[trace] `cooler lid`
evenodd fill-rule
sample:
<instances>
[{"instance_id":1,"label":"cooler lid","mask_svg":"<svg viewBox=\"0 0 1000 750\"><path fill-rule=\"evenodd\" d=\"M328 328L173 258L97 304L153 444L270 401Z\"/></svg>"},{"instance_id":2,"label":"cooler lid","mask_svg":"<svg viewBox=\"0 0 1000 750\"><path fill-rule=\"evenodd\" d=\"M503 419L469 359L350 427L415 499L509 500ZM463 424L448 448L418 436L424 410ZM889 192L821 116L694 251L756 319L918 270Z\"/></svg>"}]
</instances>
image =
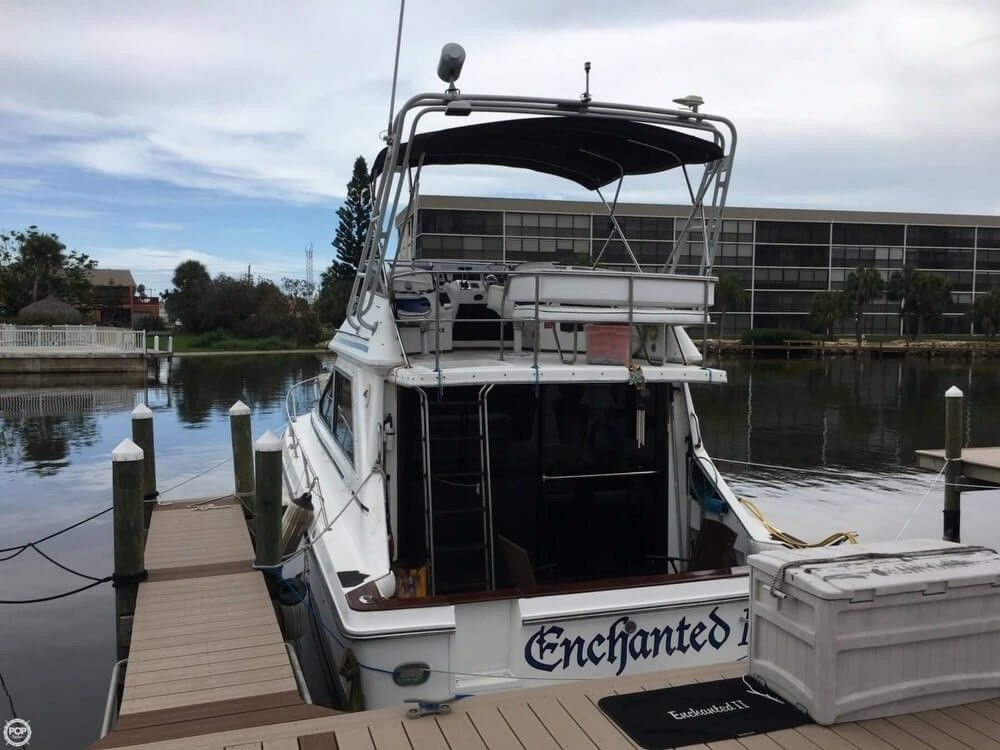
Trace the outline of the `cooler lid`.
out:
<instances>
[{"instance_id":1,"label":"cooler lid","mask_svg":"<svg viewBox=\"0 0 1000 750\"><path fill-rule=\"evenodd\" d=\"M766 576L775 576L784 567L784 583L782 588L787 594L797 589L825 600L845 600L866 601L882 595L921 591L928 593L943 593L951 588L988 583L1000 586L1000 554L990 549L935 540L917 539L822 548L769 550L751 556L747 559L753 569Z\"/></svg>"}]
</instances>

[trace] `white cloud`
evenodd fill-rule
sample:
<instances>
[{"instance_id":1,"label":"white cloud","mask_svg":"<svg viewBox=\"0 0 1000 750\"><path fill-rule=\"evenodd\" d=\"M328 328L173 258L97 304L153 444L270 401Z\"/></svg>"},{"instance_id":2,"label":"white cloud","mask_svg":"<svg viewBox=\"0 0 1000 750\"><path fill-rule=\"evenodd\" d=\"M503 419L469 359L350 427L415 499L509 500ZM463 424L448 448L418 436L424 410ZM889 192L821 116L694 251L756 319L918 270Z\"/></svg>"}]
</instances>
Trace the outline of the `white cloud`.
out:
<instances>
[{"instance_id":1,"label":"white cloud","mask_svg":"<svg viewBox=\"0 0 1000 750\"><path fill-rule=\"evenodd\" d=\"M904 2L900 0L819 3L635 2L613 7L591 0L558 2L454 3L428 0L408 7L401 64L400 100L416 91L442 88L433 71L442 42L460 40L469 51L462 89L573 96L583 89L582 61L593 61L592 90L597 98L664 104L680 94L701 93L711 110L733 117L741 134L733 197L737 202L774 204L791 196L860 208L939 208L943 210L996 210L991 190L1000 160L1000 89L995 71L1000 67L1000 5L984 2ZM186 187L312 203L342 194L355 154L375 155L386 119L395 27L395 3L352 4L313 2L251 5L241 2L53 2L6 2L0 11L0 119L0 162L65 164L116 176L153 178ZM469 190L497 191L492 177L468 182ZM971 178L965 160L972 160L979 173Z\"/></svg>"},{"instance_id":2,"label":"white cloud","mask_svg":"<svg viewBox=\"0 0 1000 750\"><path fill-rule=\"evenodd\" d=\"M50 206L20 204L8 207L0 208L2 212L15 215L22 215L31 218L40 216L47 217L75 219L91 219L100 216L102 212L70 206Z\"/></svg>"}]
</instances>

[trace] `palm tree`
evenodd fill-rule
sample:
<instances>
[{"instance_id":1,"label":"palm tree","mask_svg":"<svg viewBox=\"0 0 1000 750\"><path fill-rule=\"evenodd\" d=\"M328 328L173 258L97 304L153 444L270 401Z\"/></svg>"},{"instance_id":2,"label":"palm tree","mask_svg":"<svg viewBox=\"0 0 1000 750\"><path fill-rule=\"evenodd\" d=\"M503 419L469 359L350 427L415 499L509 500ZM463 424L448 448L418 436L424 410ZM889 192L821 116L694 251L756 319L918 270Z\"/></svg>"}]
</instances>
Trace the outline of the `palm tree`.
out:
<instances>
[{"instance_id":1,"label":"palm tree","mask_svg":"<svg viewBox=\"0 0 1000 750\"><path fill-rule=\"evenodd\" d=\"M911 266L907 265L900 271L893 272L886 289L886 296L891 300L900 302L900 314L903 324L903 332L904 336L911 339L915 337L916 332L914 323L916 294L917 286L922 273Z\"/></svg>"},{"instance_id":2,"label":"palm tree","mask_svg":"<svg viewBox=\"0 0 1000 750\"><path fill-rule=\"evenodd\" d=\"M971 310L972 320L977 329L991 339L1000 331L1000 288L994 288L987 294L977 295Z\"/></svg>"},{"instance_id":3,"label":"palm tree","mask_svg":"<svg viewBox=\"0 0 1000 750\"><path fill-rule=\"evenodd\" d=\"M725 272L720 274L715 290L715 301L714 308L720 315L719 334L720 339L724 337L724 328L726 315L731 310L744 310L748 300L748 295L741 279L737 274L730 272Z\"/></svg>"},{"instance_id":4,"label":"palm tree","mask_svg":"<svg viewBox=\"0 0 1000 750\"><path fill-rule=\"evenodd\" d=\"M845 299L849 304L849 311L856 315L856 343L860 347L863 330L863 313L866 306L883 295L885 286L881 275L874 267L859 267L847 277L844 290Z\"/></svg>"},{"instance_id":5,"label":"palm tree","mask_svg":"<svg viewBox=\"0 0 1000 750\"><path fill-rule=\"evenodd\" d=\"M828 339L832 340L834 327L846 316L847 312L845 302L846 302L844 293L839 291L823 291L813 296L811 315L814 321L820 325Z\"/></svg>"},{"instance_id":6,"label":"palm tree","mask_svg":"<svg viewBox=\"0 0 1000 750\"><path fill-rule=\"evenodd\" d=\"M939 316L951 302L951 286L945 277L930 273L923 273L918 277L918 281L915 286L914 305L914 312L918 322L916 338L923 334L925 321L930 317Z\"/></svg>"}]
</instances>

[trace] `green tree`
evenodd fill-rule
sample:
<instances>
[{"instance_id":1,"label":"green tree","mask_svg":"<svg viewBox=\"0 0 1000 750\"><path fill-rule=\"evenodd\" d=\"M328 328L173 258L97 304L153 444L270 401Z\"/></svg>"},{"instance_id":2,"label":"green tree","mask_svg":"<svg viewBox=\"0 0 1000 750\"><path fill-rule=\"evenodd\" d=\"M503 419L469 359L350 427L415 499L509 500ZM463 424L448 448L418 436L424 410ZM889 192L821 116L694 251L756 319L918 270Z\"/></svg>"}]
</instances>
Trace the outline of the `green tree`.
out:
<instances>
[{"instance_id":1,"label":"green tree","mask_svg":"<svg viewBox=\"0 0 1000 750\"><path fill-rule=\"evenodd\" d=\"M993 339L1000 330L1000 288L994 288L987 294L981 294L977 295L971 309L971 315L972 321L978 331Z\"/></svg>"},{"instance_id":2,"label":"green tree","mask_svg":"<svg viewBox=\"0 0 1000 750\"><path fill-rule=\"evenodd\" d=\"M288 326L288 333L296 342L314 344L319 341L322 334L317 313L312 303L315 285L300 279L282 278L282 289L289 303Z\"/></svg>"},{"instance_id":3,"label":"green tree","mask_svg":"<svg viewBox=\"0 0 1000 750\"><path fill-rule=\"evenodd\" d=\"M835 327L849 314L847 309L846 300L843 292L837 291L822 291L813 296L811 308L811 315L816 324L820 326L827 338L832 340Z\"/></svg>"},{"instance_id":4,"label":"green tree","mask_svg":"<svg viewBox=\"0 0 1000 750\"><path fill-rule=\"evenodd\" d=\"M171 320L179 320L185 329L195 332L200 332L206 329L208 323L206 306L214 285L205 266L197 260L188 260L179 264L175 269L172 280L173 288L165 296L166 309Z\"/></svg>"},{"instance_id":5,"label":"green tree","mask_svg":"<svg viewBox=\"0 0 1000 750\"><path fill-rule=\"evenodd\" d=\"M719 275L715 290L715 302L713 308L719 315L719 339L724 338L726 315L731 311L745 310L749 297L742 281L737 274L730 272L724 272Z\"/></svg>"},{"instance_id":6,"label":"green tree","mask_svg":"<svg viewBox=\"0 0 1000 750\"><path fill-rule=\"evenodd\" d=\"M354 164L352 177L347 186L347 194L344 203L337 211L339 221L334 239L332 244L336 250L336 258L331 265L334 278L344 280L352 280L356 275L371 217L370 192L370 175L365 159L359 155Z\"/></svg>"},{"instance_id":7,"label":"green tree","mask_svg":"<svg viewBox=\"0 0 1000 750\"><path fill-rule=\"evenodd\" d=\"M916 284L913 308L917 322L917 329L915 338L923 334L926 322L930 319L941 315L951 302L951 286L944 276L933 273L920 273Z\"/></svg>"},{"instance_id":8,"label":"green tree","mask_svg":"<svg viewBox=\"0 0 1000 750\"><path fill-rule=\"evenodd\" d=\"M314 304L314 309L320 320L338 328L345 318L348 303L352 289L352 280L337 279L332 266L322 274L319 291Z\"/></svg>"},{"instance_id":9,"label":"green tree","mask_svg":"<svg viewBox=\"0 0 1000 750\"><path fill-rule=\"evenodd\" d=\"M885 289L885 285L881 275L875 268L862 266L849 274L845 282L844 297L847 304L846 309L856 316L856 342L860 347L863 331L863 315L865 307L882 296Z\"/></svg>"},{"instance_id":10,"label":"green tree","mask_svg":"<svg viewBox=\"0 0 1000 750\"><path fill-rule=\"evenodd\" d=\"M893 272L886 289L887 299L900 302L900 313L903 324L903 332L906 337L912 339L916 334L916 311L915 307L917 283L921 272L910 266L905 266L902 270Z\"/></svg>"},{"instance_id":11,"label":"green tree","mask_svg":"<svg viewBox=\"0 0 1000 750\"><path fill-rule=\"evenodd\" d=\"M0 311L7 315L14 315L23 307L51 295L55 296L72 305L81 305L88 301L90 288L89 271L96 267L96 262L83 253L75 251L66 252L66 248L57 235L40 231L33 225L22 231L14 231L0 234Z\"/></svg>"},{"instance_id":12,"label":"green tree","mask_svg":"<svg viewBox=\"0 0 1000 750\"><path fill-rule=\"evenodd\" d=\"M938 274L925 272L906 266L900 271L893 272L886 290L887 298L900 301L900 312L903 322L904 334L909 338L914 340L922 334L927 320L944 312L951 300L951 292L950 285L944 277Z\"/></svg>"}]
</instances>

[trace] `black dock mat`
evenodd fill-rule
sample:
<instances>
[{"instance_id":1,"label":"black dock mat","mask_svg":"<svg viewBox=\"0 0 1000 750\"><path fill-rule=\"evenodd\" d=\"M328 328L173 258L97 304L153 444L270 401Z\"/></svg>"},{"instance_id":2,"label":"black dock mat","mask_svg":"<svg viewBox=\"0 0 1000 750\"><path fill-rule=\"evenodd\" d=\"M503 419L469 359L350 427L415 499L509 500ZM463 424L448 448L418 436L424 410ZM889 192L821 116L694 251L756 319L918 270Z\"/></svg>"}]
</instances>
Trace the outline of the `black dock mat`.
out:
<instances>
[{"instance_id":1,"label":"black dock mat","mask_svg":"<svg viewBox=\"0 0 1000 750\"><path fill-rule=\"evenodd\" d=\"M692 684L622 695L607 696L599 700L598 705L632 740L647 750L662 750L700 743L708 743L795 727L812 721L807 715L779 698L751 678L747 677Z\"/></svg>"}]
</instances>

